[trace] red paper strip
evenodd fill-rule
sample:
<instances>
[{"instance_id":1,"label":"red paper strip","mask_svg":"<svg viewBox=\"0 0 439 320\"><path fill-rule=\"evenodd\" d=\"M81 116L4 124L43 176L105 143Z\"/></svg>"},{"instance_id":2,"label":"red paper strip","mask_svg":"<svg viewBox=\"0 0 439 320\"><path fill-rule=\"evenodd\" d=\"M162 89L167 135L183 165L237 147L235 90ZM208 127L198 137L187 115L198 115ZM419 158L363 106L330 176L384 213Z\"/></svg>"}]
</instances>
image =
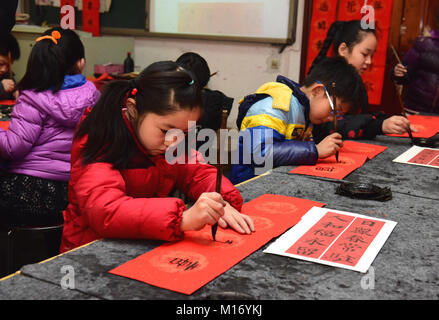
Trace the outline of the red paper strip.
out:
<instances>
[{"instance_id":1,"label":"red paper strip","mask_svg":"<svg viewBox=\"0 0 439 320\"><path fill-rule=\"evenodd\" d=\"M334 156L324 159L319 159L316 165L307 165L299 166L289 172L291 173L296 174L301 174L336 179L340 180L363 165L367 159L371 159L383 151L388 147L362 143L348 140L349 141L344 141L344 145L339 153L339 162L337 162Z\"/></svg>"},{"instance_id":2,"label":"red paper strip","mask_svg":"<svg viewBox=\"0 0 439 320\"><path fill-rule=\"evenodd\" d=\"M10 122L8 121L0 121L0 127L5 130L9 130L8 129Z\"/></svg>"},{"instance_id":3,"label":"red paper strip","mask_svg":"<svg viewBox=\"0 0 439 320\"><path fill-rule=\"evenodd\" d=\"M0 105L15 105L16 100L0 100Z\"/></svg>"},{"instance_id":4,"label":"red paper strip","mask_svg":"<svg viewBox=\"0 0 439 320\"><path fill-rule=\"evenodd\" d=\"M285 252L318 259L351 222L355 217L349 217L342 219L339 218L339 214L329 212L324 216L304 235L292 246Z\"/></svg>"},{"instance_id":5,"label":"red paper strip","mask_svg":"<svg viewBox=\"0 0 439 320\"><path fill-rule=\"evenodd\" d=\"M372 144L362 143L355 141L349 140L345 140L347 141L343 141L343 146L341 150L342 152L355 153L364 154L366 155L368 159L372 159L376 156L381 153L388 148L387 146L383 146L377 145Z\"/></svg>"},{"instance_id":6,"label":"red paper strip","mask_svg":"<svg viewBox=\"0 0 439 320\"><path fill-rule=\"evenodd\" d=\"M412 115L408 115L408 119L413 127L414 127L419 131L417 132L412 131L413 137L420 138L429 138L439 133L439 116L432 116ZM389 136L404 137L409 137L408 132L402 135L398 134L388 134Z\"/></svg>"},{"instance_id":7,"label":"red paper strip","mask_svg":"<svg viewBox=\"0 0 439 320\"><path fill-rule=\"evenodd\" d=\"M352 223L334 243L330 247L320 259L323 260L335 262L348 265L355 266L369 246L378 234L385 222L381 221L377 221L366 219L356 218Z\"/></svg>"},{"instance_id":8,"label":"red paper strip","mask_svg":"<svg viewBox=\"0 0 439 320\"><path fill-rule=\"evenodd\" d=\"M99 14L100 0L83 0L82 22L83 26L83 31L90 32L95 36L100 36L100 16Z\"/></svg>"},{"instance_id":9,"label":"red paper strip","mask_svg":"<svg viewBox=\"0 0 439 320\"><path fill-rule=\"evenodd\" d=\"M439 161L439 150L427 149L425 149L420 152L414 157L407 162L411 163L414 163L428 165L434 165L436 166Z\"/></svg>"},{"instance_id":10,"label":"red paper strip","mask_svg":"<svg viewBox=\"0 0 439 320\"><path fill-rule=\"evenodd\" d=\"M210 225L199 232L187 232L183 241L164 244L110 271L113 274L141 281L159 287L186 294L191 294L210 281L227 270L271 240L298 222L303 215L314 206L321 207L325 204L308 200L291 197L272 195L264 195L244 204L242 212L251 215L254 220L256 232L250 235L241 235L230 229L218 229L215 243L212 239Z\"/></svg>"},{"instance_id":11,"label":"red paper strip","mask_svg":"<svg viewBox=\"0 0 439 320\"><path fill-rule=\"evenodd\" d=\"M378 234L385 222L371 219L367 219L331 212L327 212L321 219L302 236L285 252L315 259L334 262L352 266L356 266L361 257Z\"/></svg>"},{"instance_id":12,"label":"red paper strip","mask_svg":"<svg viewBox=\"0 0 439 320\"><path fill-rule=\"evenodd\" d=\"M340 151L339 156L339 162L336 162L335 155L325 159L319 159L316 165L306 165L300 166L290 171L290 173L297 174L301 174L335 179L340 180L342 179L355 170L363 165L367 159L367 156L365 155L350 153L344 153Z\"/></svg>"},{"instance_id":13,"label":"red paper strip","mask_svg":"<svg viewBox=\"0 0 439 320\"><path fill-rule=\"evenodd\" d=\"M313 10L308 43L309 43L307 58L306 74L307 74L313 60L315 59L319 52L325 39L330 26L336 18L337 10L337 1L318 0L313 3Z\"/></svg>"}]
</instances>

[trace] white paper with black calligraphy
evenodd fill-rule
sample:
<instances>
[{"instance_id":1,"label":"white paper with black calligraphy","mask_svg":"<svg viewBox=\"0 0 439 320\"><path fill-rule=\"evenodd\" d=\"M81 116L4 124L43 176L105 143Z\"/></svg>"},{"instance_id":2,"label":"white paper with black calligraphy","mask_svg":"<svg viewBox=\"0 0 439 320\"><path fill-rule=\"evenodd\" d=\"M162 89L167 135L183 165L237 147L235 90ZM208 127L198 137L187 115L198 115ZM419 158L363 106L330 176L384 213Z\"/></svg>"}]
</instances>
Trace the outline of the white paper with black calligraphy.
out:
<instances>
[{"instance_id":1,"label":"white paper with black calligraphy","mask_svg":"<svg viewBox=\"0 0 439 320\"><path fill-rule=\"evenodd\" d=\"M287 231L265 250L264 253L276 254L323 264L366 273L372 263L396 225L396 222L358 214L324 208L314 207L304 215L299 223Z\"/></svg>"},{"instance_id":2,"label":"white paper with black calligraphy","mask_svg":"<svg viewBox=\"0 0 439 320\"><path fill-rule=\"evenodd\" d=\"M430 167L439 168L439 149L433 148L428 148L417 146L413 146L402 154L392 161L395 162Z\"/></svg>"}]
</instances>

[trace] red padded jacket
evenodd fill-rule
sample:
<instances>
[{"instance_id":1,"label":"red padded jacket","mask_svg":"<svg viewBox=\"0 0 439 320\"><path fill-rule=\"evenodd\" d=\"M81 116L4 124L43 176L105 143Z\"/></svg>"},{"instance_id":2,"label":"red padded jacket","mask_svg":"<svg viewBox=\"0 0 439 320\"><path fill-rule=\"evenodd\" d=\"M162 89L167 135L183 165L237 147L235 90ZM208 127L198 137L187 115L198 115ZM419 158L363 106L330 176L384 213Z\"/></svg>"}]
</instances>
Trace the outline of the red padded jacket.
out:
<instances>
[{"instance_id":1,"label":"red padded jacket","mask_svg":"<svg viewBox=\"0 0 439 320\"><path fill-rule=\"evenodd\" d=\"M81 152L87 140L87 136L73 142L71 158L71 177L69 183L69 205L63 213L64 219L64 226L60 251L61 253L100 238L135 238L156 239L171 241L182 239L184 235L180 229L182 214L186 209L184 202L178 198L169 198L169 194L175 187L188 196L191 200L196 200L204 192L211 192L215 191L216 175L216 168L208 164L199 163L193 164L168 164L164 156L149 157L146 152L140 145L131 127L126 123L138 147L136 156L132 159L130 168L120 170L114 169L110 163L93 163L86 165L82 164ZM224 199L240 212L243 200L239 192L228 179L223 178L221 193Z\"/></svg>"}]
</instances>

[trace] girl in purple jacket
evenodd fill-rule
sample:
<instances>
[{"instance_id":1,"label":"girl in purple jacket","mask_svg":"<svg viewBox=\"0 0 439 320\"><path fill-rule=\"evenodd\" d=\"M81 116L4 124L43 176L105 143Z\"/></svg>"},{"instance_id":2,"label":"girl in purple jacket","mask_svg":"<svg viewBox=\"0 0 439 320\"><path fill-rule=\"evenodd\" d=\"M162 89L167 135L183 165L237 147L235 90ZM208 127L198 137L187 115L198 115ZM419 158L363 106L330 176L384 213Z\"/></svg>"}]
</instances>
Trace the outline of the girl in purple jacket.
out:
<instances>
[{"instance_id":1,"label":"girl in purple jacket","mask_svg":"<svg viewBox=\"0 0 439 320\"><path fill-rule=\"evenodd\" d=\"M0 128L0 160L6 163L6 169L0 170L0 224L35 226L45 226L63 223L62 212L67 205L67 187L70 174L70 155L74 131L85 109L95 104L100 96L99 90L81 74L85 63L84 47L78 35L73 30L65 30L59 27L47 30L37 40L29 56L26 73L17 86L20 93L12 112L9 128L5 131Z\"/></svg>"},{"instance_id":2,"label":"girl in purple jacket","mask_svg":"<svg viewBox=\"0 0 439 320\"><path fill-rule=\"evenodd\" d=\"M428 36L421 36L416 39L412 47L403 58L402 64L397 64L392 71L392 78L396 83L406 85L404 104L407 112L413 114L419 113L434 114L439 115L439 6L435 18L435 29L431 30Z\"/></svg>"}]
</instances>

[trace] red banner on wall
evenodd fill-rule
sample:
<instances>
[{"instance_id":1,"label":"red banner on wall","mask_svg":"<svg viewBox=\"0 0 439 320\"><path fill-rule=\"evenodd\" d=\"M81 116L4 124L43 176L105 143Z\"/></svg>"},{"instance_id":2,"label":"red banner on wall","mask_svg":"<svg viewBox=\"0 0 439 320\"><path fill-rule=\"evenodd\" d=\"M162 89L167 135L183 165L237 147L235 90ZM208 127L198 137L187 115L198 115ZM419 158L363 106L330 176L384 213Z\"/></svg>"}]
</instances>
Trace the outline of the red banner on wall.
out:
<instances>
[{"instance_id":1,"label":"red banner on wall","mask_svg":"<svg viewBox=\"0 0 439 320\"><path fill-rule=\"evenodd\" d=\"M313 61L317 56L321 48L326 37L328 31L332 22L336 20L337 10L337 1L321 0L315 0L313 6L313 10L310 31L308 47L307 61L306 72L307 73Z\"/></svg>"},{"instance_id":2,"label":"red banner on wall","mask_svg":"<svg viewBox=\"0 0 439 320\"><path fill-rule=\"evenodd\" d=\"M100 0L84 0L83 3L82 21L83 27L83 31L90 32L95 36L100 36L100 18L99 14Z\"/></svg>"},{"instance_id":3,"label":"red banner on wall","mask_svg":"<svg viewBox=\"0 0 439 320\"><path fill-rule=\"evenodd\" d=\"M393 4L393 0L374 0L370 1L358 0L340 0L336 1L322 0L317 0L313 2L313 11L310 29L310 33L306 68L307 72L312 62L318 54L331 24L336 21L360 20L368 14L368 10L361 12L364 5L372 6L374 9L375 27L378 41L378 46L373 61L371 69L365 72L362 77L368 92L369 104L378 105L381 103L382 90L383 86L388 42L391 20ZM328 56L333 54L328 51Z\"/></svg>"}]
</instances>

